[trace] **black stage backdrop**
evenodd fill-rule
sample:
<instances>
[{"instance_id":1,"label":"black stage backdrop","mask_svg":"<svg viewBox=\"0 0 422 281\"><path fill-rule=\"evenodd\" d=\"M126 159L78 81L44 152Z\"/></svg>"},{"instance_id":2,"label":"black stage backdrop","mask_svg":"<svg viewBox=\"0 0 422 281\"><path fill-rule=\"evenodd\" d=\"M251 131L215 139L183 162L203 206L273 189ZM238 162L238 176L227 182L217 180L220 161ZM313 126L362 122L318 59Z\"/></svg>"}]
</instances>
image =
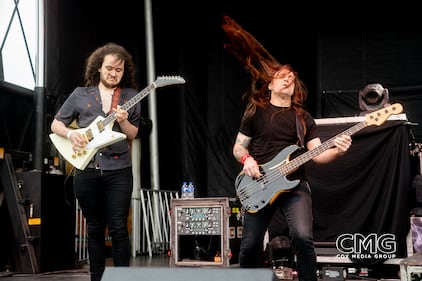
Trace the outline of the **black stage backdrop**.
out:
<instances>
[{"instance_id":1,"label":"black stage backdrop","mask_svg":"<svg viewBox=\"0 0 422 281\"><path fill-rule=\"evenodd\" d=\"M409 151L408 127L401 121L387 121L384 125L367 127L353 136L353 144L348 152L342 157L331 163L323 165L316 165L312 161L306 164L309 179L313 195L315 223L315 241L332 242L341 234L348 233L359 233L365 235L372 233L380 234L391 233L396 235L398 250L398 254L404 256L406 252L406 236L409 230L409 215L414 193L409 187L412 181L411 158ZM319 128L325 140L345 130L354 124L338 124L334 125L320 125Z\"/></svg>"},{"instance_id":2,"label":"black stage backdrop","mask_svg":"<svg viewBox=\"0 0 422 281\"><path fill-rule=\"evenodd\" d=\"M153 125L158 131L158 154L159 170L150 172L150 141L147 129L142 135L141 170L142 188L151 188L151 172L158 173L160 181L154 188L165 190L179 190L182 180L192 180L195 184L197 197L235 196L234 180L241 168L232 155L232 148L245 103L241 98L249 85L249 78L241 66L223 47L222 15L229 15L250 32L282 63L290 63L298 70L310 93L306 107L317 118L359 115L357 93L368 83L379 82L390 89L392 102L402 102L411 122L418 123L421 119L422 100L418 90L422 84L422 38L420 34L421 24L388 22L373 20L358 21L373 16L373 11L360 9L359 14L348 20L344 19L344 7L325 18L318 12L308 21L312 24L299 24L301 20L294 11L304 7L284 8L287 12L280 21L282 10L274 9L274 1L260 1L258 5L246 5L242 2L221 0L211 1L183 1L155 0L152 3L155 71L157 75L182 75L187 84L157 89L157 120ZM45 138L45 157L51 159L58 154L48 141L49 125L57 109L74 88L82 83L84 58L95 48L111 40L124 45L133 55L139 70L138 78L140 89L147 87L145 45L145 23L144 10L138 1L121 0L111 9L100 1L63 1L45 0L46 29L46 44L45 63L46 90L45 135L33 135L33 105L30 98L24 100L18 96L9 99L10 91L1 88L0 146L10 150L32 151L32 139ZM349 154L348 169L337 175L326 172L338 182L347 182L350 193L343 193L349 200L349 209L359 209L363 203L355 192L363 187L355 178L353 167L370 164L361 160L357 150ZM409 209L403 201L388 210L388 215L377 210L387 203L381 200L361 196L367 200L372 199L371 213L377 214L377 218L363 214L356 215L356 224L362 225L361 221L380 226L379 218L400 216ZM385 172L385 156L398 151L396 145L384 146L385 154L380 153L378 147L364 149L374 162L370 175L379 175ZM316 186L315 199L316 209L327 208L325 204L341 204L327 199L338 196L334 188L320 194ZM405 191L409 182L383 175L385 186L401 186ZM377 198L395 198L386 187L377 190ZM327 233L326 229L317 224L317 232L325 231L320 239L333 239L336 233ZM387 161L399 171L404 171L398 156ZM418 142L422 141L422 131L416 125L411 128ZM142 101L143 117L149 118L148 98ZM335 215L327 210L321 213L316 210L317 220L326 215L332 219ZM402 140L402 155L407 148L406 140ZM336 219L341 222L345 217L332 210L337 215ZM340 19L334 20L333 15L338 15ZM344 172L352 173L346 177Z\"/></svg>"}]
</instances>

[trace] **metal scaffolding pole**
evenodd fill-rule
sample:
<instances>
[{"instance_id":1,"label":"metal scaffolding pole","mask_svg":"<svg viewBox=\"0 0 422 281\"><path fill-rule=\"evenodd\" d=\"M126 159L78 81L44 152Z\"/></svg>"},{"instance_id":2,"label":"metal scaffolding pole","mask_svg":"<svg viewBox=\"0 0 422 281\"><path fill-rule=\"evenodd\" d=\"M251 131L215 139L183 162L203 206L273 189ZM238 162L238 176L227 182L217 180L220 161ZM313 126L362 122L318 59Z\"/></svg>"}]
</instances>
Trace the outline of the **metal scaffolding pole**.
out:
<instances>
[{"instance_id":1,"label":"metal scaffolding pole","mask_svg":"<svg viewBox=\"0 0 422 281\"><path fill-rule=\"evenodd\" d=\"M153 124L151 133L150 138L150 145L151 153L150 157L151 165L151 190L159 190L159 177L158 172L159 168L158 159L158 148L157 146L158 142L157 131L158 123L157 125L156 106L156 91L154 90L150 95L148 100L149 102L149 108L150 118ZM146 41L147 63L147 76L149 84L153 83L156 78L155 67L155 60L153 38L153 26L152 11L151 0L145 0L145 9L146 33ZM155 221L158 221L159 217L158 197L154 197L152 204L153 209L153 213L155 217Z\"/></svg>"},{"instance_id":2,"label":"metal scaffolding pole","mask_svg":"<svg viewBox=\"0 0 422 281\"><path fill-rule=\"evenodd\" d=\"M133 163L132 169L133 173L133 182L132 205L132 228L131 232L132 248L132 256L136 257L138 251L140 251L140 240L139 235L141 231L140 223L142 222L140 218L141 214L141 170L140 166L141 150L141 143L139 138L136 138L132 143L132 147L131 151L132 155Z\"/></svg>"},{"instance_id":3,"label":"metal scaffolding pole","mask_svg":"<svg viewBox=\"0 0 422 281\"><path fill-rule=\"evenodd\" d=\"M45 27L44 24L45 20L44 13L44 0L37 0L37 42L35 78L34 101L35 125L35 135L33 153L33 169L43 171L43 165L44 151L45 137L44 133L45 127L45 95L46 91L44 83L44 31Z\"/></svg>"},{"instance_id":4,"label":"metal scaffolding pole","mask_svg":"<svg viewBox=\"0 0 422 281\"><path fill-rule=\"evenodd\" d=\"M150 137L151 159L151 189L155 190L159 190L158 163L158 150L157 145L158 141L157 132L156 100L155 90L148 96L150 117L153 125ZM152 22L152 9L150 0L145 0L146 41L147 63L147 75L148 83L151 84L156 79L154 52Z\"/></svg>"},{"instance_id":5,"label":"metal scaffolding pole","mask_svg":"<svg viewBox=\"0 0 422 281\"><path fill-rule=\"evenodd\" d=\"M141 215L146 216L142 212L142 207L145 202L139 202L145 199L140 194L142 188L140 179L141 175L140 162L140 153L132 151L134 161L134 165L133 169L134 173L134 192L132 198L132 221L133 225L132 234L132 255L135 256L140 249L139 238L141 231L140 227ZM148 96L150 117L153 124L150 137L151 161L150 168L151 172L151 189L155 190L159 190L158 164L157 133L157 127L155 89ZM152 23L152 9L150 0L144 0L145 20L145 31L147 70L147 81L150 86L155 80L156 76L155 72L154 55ZM154 221L158 221L159 210L158 207L158 200L154 197L152 204L152 214L156 217ZM140 140L136 140L132 149L135 150L140 150ZM152 254L151 249L148 253Z\"/></svg>"}]
</instances>

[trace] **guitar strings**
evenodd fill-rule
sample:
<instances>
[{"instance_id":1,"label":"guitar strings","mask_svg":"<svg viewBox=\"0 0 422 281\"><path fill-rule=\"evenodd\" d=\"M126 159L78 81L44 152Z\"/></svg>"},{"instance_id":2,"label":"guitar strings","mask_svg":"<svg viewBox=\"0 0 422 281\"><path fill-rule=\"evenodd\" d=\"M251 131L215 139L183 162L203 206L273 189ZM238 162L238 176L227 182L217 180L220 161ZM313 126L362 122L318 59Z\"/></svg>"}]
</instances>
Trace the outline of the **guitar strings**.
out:
<instances>
[{"instance_id":1,"label":"guitar strings","mask_svg":"<svg viewBox=\"0 0 422 281\"><path fill-rule=\"evenodd\" d=\"M269 184L275 181L281 176L286 176L299 167L300 163L304 163L300 158L306 158L306 155L303 154L299 156L286 163L277 169L270 171L261 177L244 186L242 189L239 189L238 194L239 198L241 201L245 200L253 195L258 192L264 189L264 186ZM342 134L346 134L353 135L353 134L366 126L365 122L360 122L340 134L336 135L325 142L321 145L310 151L308 159L311 159L322 152L329 148L333 146L335 138Z\"/></svg>"},{"instance_id":2,"label":"guitar strings","mask_svg":"<svg viewBox=\"0 0 422 281\"><path fill-rule=\"evenodd\" d=\"M335 138L343 134L352 135L365 127L369 125L379 125L383 123L390 115L395 114L399 114L402 110L402 106L399 104L393 104L386 108L367 114L364 121L356 124L345 131L333 137L318 147L308 152L319 152L314 154L310 159L319 154L321 149L329 148L333 146ZM249 184L245 185L244 187L237 190L238 196L244 206L245 200L249 198L254 194L266 188L262 187L261 189L260 186L270 183L277 179L280 175L287 176L294 169L288 169L289 165L295 168L298 168L300 162L298 160L302 155L286 163L279 168L275 170L269 172L260 178L255 180L261 183L256 184L254 180ZM247 207L247 208L251 206L250 203ZM393 111L389 111L391 107ZM296 167L292 164L298 165ZM265 178L265 183L262 183L264 180ZM265 202L261 200L261 202Z\"/></svg>"},{"instance_id":3,"label":"guitar strings","mask_svg":"<svg viewBox=\"0 0 422 281\"><path fill-rule=\"evenodd\" d=\"M267 185L279 178L280 174L284 176L281 172L282 168L278 168L278 169L270 171L261 177L244 186L244 187L239 190L239 196L240 200L244 200L250 197L261 190L265 188L261 187L262 186Z\"/></svg>"}]
</instances>

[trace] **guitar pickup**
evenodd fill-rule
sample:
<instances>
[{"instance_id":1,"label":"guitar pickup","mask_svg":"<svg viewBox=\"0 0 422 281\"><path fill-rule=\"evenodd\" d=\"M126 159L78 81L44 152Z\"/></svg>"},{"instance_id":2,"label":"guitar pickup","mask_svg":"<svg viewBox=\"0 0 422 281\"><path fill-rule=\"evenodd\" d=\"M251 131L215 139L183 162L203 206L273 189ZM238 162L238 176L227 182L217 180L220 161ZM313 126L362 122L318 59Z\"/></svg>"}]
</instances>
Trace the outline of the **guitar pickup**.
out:
<instances>
[{"instance_id":1,"label":"guitar pickup","mask_svg":"<svg viewBox=\"0 0 422 281\"><path fill-rule=\"evenodd\" d=\"M92 140L93 138L93 134L91 129L87 129L85 133L85 136L88 141L88 142Z\"/></svg>"},{"instance_id":2,"label":"guitar pickup","mask_svg":"<svg viewBox=\"0 0 422 281\"><path fill-rule=\"evenodd\" d=\"M104 131L105 127L103 122L102 121L102 120L98 122L97 125L98 130L100 133Z\"/></svg>"},{"instance_id":3,"label":"guitar pickup","mask_svg":"<svg viewBox=\"0 0 422 281\"><path fill-rule=\"evenodd\" d=\"M268 180L265 173L264 172L262 176L258 178L254 178L255 181L261 185L263 189L265 189L267 184L268 184ZM262 174L262 171L261 172Z\"/></svg>"}]
</instances>

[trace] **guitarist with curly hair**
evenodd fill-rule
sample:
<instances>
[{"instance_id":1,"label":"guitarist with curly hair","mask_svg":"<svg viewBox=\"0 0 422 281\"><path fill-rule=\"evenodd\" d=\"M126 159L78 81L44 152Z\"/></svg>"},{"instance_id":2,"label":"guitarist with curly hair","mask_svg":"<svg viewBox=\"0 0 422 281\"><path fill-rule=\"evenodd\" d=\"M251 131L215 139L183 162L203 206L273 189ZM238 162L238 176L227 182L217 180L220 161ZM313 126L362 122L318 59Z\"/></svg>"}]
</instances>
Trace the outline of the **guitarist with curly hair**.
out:
<instances>
[{"instance_id":1,"label":"guitarist with curly hair","mask_svg":"<svg viewBox=\"0 0 422 281\"><path fill-rule=\"evenodd\" d=\"M132 56L121 46L113 43L109 43L94 50L86 60L85 77L85 87L76 87L58 111L51 125L51 129L59 143L69 145L69 160L85 159L86 164L76 169L73 181L74 191L87 222L88 230L88 247L91 281L100 281L105 269L106 250L105 239L105 231L107 227L112 240L113 261L115 266L129 266L130 258L130 243L127 223L130 209L133 186L132 164L130 149L130 142L137 136L141 110L139 103L128 110L122 107L125 102L136 96L137 92L135 80L135 66L132 60ZM96 127L103 122L95 120L101 120L111 118L117 122L110 122L113 130L104 130L103 126ZM93 144L98 139L103 139L104 144L95 149L86 148L89 140ZM74 129L70 126L75 120L79 129ZM94 132L110 132L105 134L94 134ZM107 143L109 136L112 141Z\"/></svg>"}]
</instances>

